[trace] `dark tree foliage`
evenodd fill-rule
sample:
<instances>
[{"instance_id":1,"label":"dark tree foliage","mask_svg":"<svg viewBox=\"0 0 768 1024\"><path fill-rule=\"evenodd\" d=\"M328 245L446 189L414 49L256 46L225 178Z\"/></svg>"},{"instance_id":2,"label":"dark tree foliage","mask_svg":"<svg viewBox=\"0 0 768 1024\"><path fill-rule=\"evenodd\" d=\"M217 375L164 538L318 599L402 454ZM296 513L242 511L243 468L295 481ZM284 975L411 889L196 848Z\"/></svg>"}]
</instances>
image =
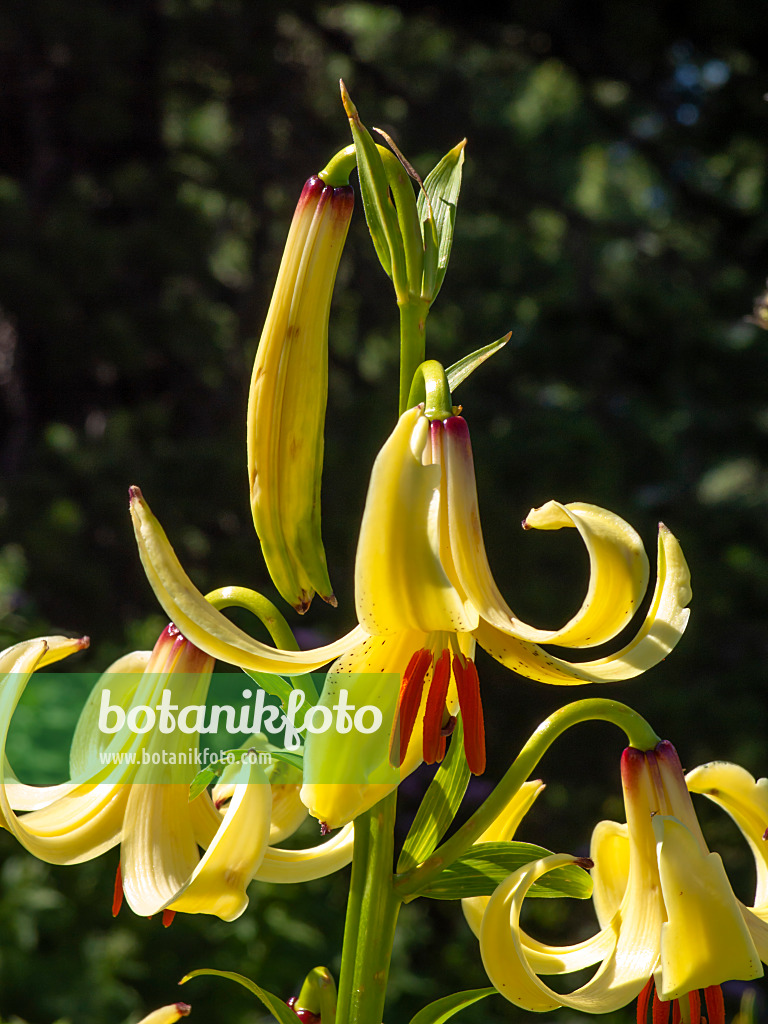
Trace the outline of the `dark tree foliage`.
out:
<instances>
[{"instance_id":1,"label":"dark tree foliage","mask_svg":"<svg viewBox=\"0 0 768 1024\"><path fill-rule=\"evenodd\" d=\"M467 162L451 267L430 319L429 354L447 363L512 329L509 346L458 391L474 441L484 531L495 575L516 612L542 625L557 625L580 602L585 566L573 536L522 534L519 520L550 497L603 504L634 523L652 553L659 519L678 535L691 565L695 595L690 629L673 657L644 677L612 689L677 744L685 765L722 757L764 774L768 632L768 346L750 314L768 273L766 8L762 3L534 0L444 11L438 6L187 0L8 0L0 13L2 147L0 153L0 619L3 646L45 632L89 633L93 644L77 667L97 671L125 650L150 646L165 622L138 563L126 509L128 484L140 484L200 589L237 583L273 594L249 518L243 429L250 368L293 207L304 181L349 139L336 83L343 77L365 121L386 128L422 175L465 134ZM175 999L177 978L199 965L240 970L288 997L316 963L338 968L345 877L288 890L253 886L250 911L235 925L179 917L167 934L158 923L108 915L116 854L77 868L53 869L33 861L6 837L0 845L0 1013L40 1024L58 1019L85 1024L124 1019ZM340 609L313 609L299 625L333 637L353 623L352 565L368 470L395 416L398 319L358 208L343 259L334 303L323 503L324 535ZM619 737L594 726L563 742L541 767L550 789L522 828L521 838L583 853L595 820L617 814ZM391 1024L447 991L486 984L476 945L455 906L408 906L393 971ZM480 665L490 727L490 777L498 776L537 722L566 699L598 693L597 686L557 692L517 678L487 660ZM248 995L212 979L192 983L183 992L200 1020L260 1021ZM583 926L555 901L539 901L537 927L549 938ZM749 860L727 825L715 817L707 827L737 877ZM465 1013L467 1022L520 1019L514 1008L493 999ZM402 789L406 812L423 781Z\"/></svg>"}]
</instances>

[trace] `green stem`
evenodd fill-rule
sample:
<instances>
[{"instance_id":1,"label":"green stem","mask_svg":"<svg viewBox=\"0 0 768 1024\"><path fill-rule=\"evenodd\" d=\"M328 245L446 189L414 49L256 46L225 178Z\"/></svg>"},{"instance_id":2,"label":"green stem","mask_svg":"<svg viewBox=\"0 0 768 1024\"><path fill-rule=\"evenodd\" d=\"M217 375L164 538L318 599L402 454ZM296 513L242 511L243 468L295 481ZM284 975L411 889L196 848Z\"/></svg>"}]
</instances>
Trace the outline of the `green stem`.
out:
<instances>
[{"instance_id":1,"label":"green stem","mask_svg":"<svg viewBox=\"0 0 768 1024\"><path fill-rule=\"evenodd\" d=\"M323 170L319 172L318 176L327 186L338 187L349 184L349 177L357 162L355 144L350 144L332 157Z\"/></svg>"},{"instance_id":2,"label":"green stem","mask_svg":"<svg viewBox=\"0 0 768 1024\"><path fill-rule=\"evenodd\" d=\"M283 650L298 651L299 646L283 615L271 601L257 592L243 587L227 586L213 591L206 595L206 600L219 610L231 607L240 607L249 611L258 618L267 629L276 647Z\"/></svg>"},{"instance_id":3,"label":"green stem","mask_svg":"<svg viewBox=\"0 0 768 1024\"><path fill-rule=\"evenodd\" d=\"M429 420L443 420L453 415L450 386L444 367L437 360L427 360L418 367L413 379L406 408L412 408L422 402L425 404L424 413Z\"/></svg>"},{"instance_id":4,"label":"green stem","mask_svg":"<svg viewBox=\"0 0 768 1024\"><path fill-rule=\"evenodd\" d=\"M518 756L490 795L460 829L420 865L397 877L395 883L395 892L406 902L415 897L420 889L433 880L448 866L469 849L499 815L530 775L551 744L570 727L587 721L598 720L611 722L623 730L632 746L642 750L651 750L661 741L645 720L630 708L618 702L600 698L577 701L560 709L543 722L529 739Z\"/></svg>"},{"instance_id":5,"label":"green stem","mask_svg":"<svg viewBox=\"0 0 768 1024\"><path fill-rule=\"evenodd\" d=\"M392 883L396 790L355 820L355 842L341 966L336 1024L381 1024L396 924L401 902L395 893Z\"/></svg>"},{"instance_id":6,"label":"green stem","mask_svg":"<svg viewBox=\"0 0 768 1024\"><path fill-rule=\"evenodd\" d=\"M404 412L408 406L408 399L414 375L420 364L424 362L426 341L426 320L429 309L429 302L411 295L403 303L398 303L400 315L400 370L399 413Z\"/></svg>"}]
</instances>

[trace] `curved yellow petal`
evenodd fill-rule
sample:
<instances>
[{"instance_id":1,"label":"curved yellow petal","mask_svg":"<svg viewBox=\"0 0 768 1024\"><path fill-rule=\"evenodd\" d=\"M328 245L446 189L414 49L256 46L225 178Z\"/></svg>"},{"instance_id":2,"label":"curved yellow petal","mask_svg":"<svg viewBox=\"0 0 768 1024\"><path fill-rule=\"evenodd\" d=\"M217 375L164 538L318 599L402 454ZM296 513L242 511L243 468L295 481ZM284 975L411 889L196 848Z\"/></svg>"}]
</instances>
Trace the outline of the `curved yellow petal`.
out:
<instances>
[{"instance_id":1,"label":"curved yellow petal","mask_svg":"<svg viewBox=\"0 0 768 1024\"><path fill-rule=\"evenodd\" d=\"M760 917L768 917L768 845L764 838L768 824L768 779L762 778L757 780L747 771L738 765L726 762L713 762L698 767L686 775L686 782L690 792L705 795L729 814L736 823L747 841L754 856L757 875L754 910Z\"/></svg>"},{"instance_id":2,"label":"curved yellow petal","mask_svg":"<svg viewBox=\"0 0 768 1024\"><path fill-rule=\"evenodd\" d=\"M722 983L729 980L750 980L763 975L760 959L717 853L704 854L696 837L676 818L657 814L652 821L658 844L659 875L668 919L661 927L660 964L655 974L657 990L661 999L676 999L690 991Z\"/></svg>"},{"instance_id":3,"label":"curved yellow petal","mask_svg":"<svg viewBox=\"0 0 768 1024\"><path fill-rule=\"evenodd\" d=\"M508 635L482 619L474 634L480 646L505 666L528 678L556 685L570 685L591 682L608 682L633 678L657 664L675 647L687 625L689 612L685 606L690 599L690 575L680 547L673 535L662 525L659 530L658 573L654 595L642 626L634 639L613 655L590 661L572 663L556 657L540 647Z\"/></svg>"},{"instance_id":4,"label":"curved yellow petal","mask_svg":"<svg viewBox=\"0 0 768 1024\"><path fill-rule=\"evenodd\" d=\"M150 916L164 909L188 881L199 861L198 849L189 809L189 786L181 783L138 783L131 785L126 806L121 851L121 868L124 893L129 906L137 915Z\"/></svg>"},{"instance_id":5,"label":"curved yellow petal","mask_svg":"<svg viewBox=\"0 0 768 1024\"><path fill-rule=\"evenodd\" d=\"M286 883L301 882L326 876L346 866L352 860L354 841L354 824L350 822L329 840L312 848L300 850L288 850L272 847L267 848L260 866L254 876L255 880L276 883Z\"/></svg>"},{"instance_id":6,"label":"curved yellow petal","mask_svg":"<svg viewBox=\"0 0 768 1024\"><path fill-rule=\"evenodd\" d=\"M563 628L556 630L536 629L519 620L509 608L494 581L487 558L481 529L473 461L468 429L462 417L453 417L445 422L445 456L449 527L453 560L460 584L481 615L499 629L531 642L552 643L573 647L594 646L615 637L634 615L648 582L648 563L641 539L630 525L609 511L582 503L563 504L552 501L530 512L523 525L539 529L577 528L584 542L590 559L590 577L586 596L579 610Z\"/></svg>"},{"instance_id":7,"label":"curved yellow petal","mask_svg":"<svg viewBox=\"0 0 768 1024\"><path fill-rule=\"evenodd\" d=\"M215 915L226 921L236 920L248 906L247 887L263 858L268 843L273 791L262 768L256 763L245 762L236 781L235 791L223 820L211 843L186 882L166 905L168 909L189 913L205 913Z\"/></svg>"},{"instance_id":8,"label":"curved yellow petal","mask_svg":"<svg viewBox=\"0 0 768 1024\"><path fill-rule=\"evenodd\" d=\"M70 778L84 780L102 766L99 755L109 746L112 737L98 728L102 691L108 688L110 692L110 703L127 709L152 655L152 651L134 651L119 658L102 673L88 697L77 722L70 750Z\"/></svg>"},{"instance_id":9,"label":"curved yellow petal","mask_svg":"<svg viewBox=\"0 0 768 1024\"><path fill-rule=\"evenodd\" d=\"M50 863L71 864L90 859L109 849L119 841L126 792L122 786L88 785L73 786L55 801L50 802L51 791L61 787L44 787L44 807L18 818L11 807L6 785L3 781L0 785L0 825L10 831L21 844L35 856ZM5 746L11 718L32 671L83 648L88 641L57 637L50 637L19 644L0 654L0 762L5 762ZM30 792L33 787L23 787L21 794L27 804L33 802Z\"/></svg>"},{"instance_id":10,"label":"curved yellow petal","mask_svg":"<svg viewBox=\"0 0 768 1024\"><path fill-rule=\"evenodd\" d=\"M161 605L185 637L201 650L213 657L239 667L259 671L294 674L312 671L333 660L366 638L366 632L359 626L336 642L311 651L285 651L260 643L236 627L197 590L182 568L162 528L149 509L138 488L131 488L131 510L140 556L150 583Z\"/></svg>"},{"instance_id":11,"label":"curved yellow petal","mask_svg":"<svg viewBox=\"0 0 768 1024\"><path fill-rule=\"evenodd\" d=\"M440 558L440 492L441 468L436 465L425 465L423 459L429 440L430 425L419 406L405 412L379 453L373 467L359 536L355 568L356 609L361 625L372 635L388 635L404 630L469 632L477 626L477 612L456 590L447 576Z\"/></svg>"},{"instance_id":12,"label":"curved yellow petal","mask_svg":"<svg viewBox=\"0 0 768 1024\"><path fill-rule=\"evenodd\" d=\"M629 876L629 865L630 849L627 825L606 820L598 823L593 830L590 848L590 857L594 865L592 870L593 888L592 898L596 915L601 928L606 926L619 908L625 894Z\"/></svg>"},{"instance_id":13,"label":"curved yellow petal","mask_svg":"<svg viewBox=\"0 0 768 1024\"><path fill-rule=\"evenodd\" d=\"M522 819L545 787L543 781L526 781L514 795L496 819L474 843L482 843L512 840ZM478 938L483 915L490 899L487 895L461 899L465 919L474 933Z\"/></svg>"}]
</instances>

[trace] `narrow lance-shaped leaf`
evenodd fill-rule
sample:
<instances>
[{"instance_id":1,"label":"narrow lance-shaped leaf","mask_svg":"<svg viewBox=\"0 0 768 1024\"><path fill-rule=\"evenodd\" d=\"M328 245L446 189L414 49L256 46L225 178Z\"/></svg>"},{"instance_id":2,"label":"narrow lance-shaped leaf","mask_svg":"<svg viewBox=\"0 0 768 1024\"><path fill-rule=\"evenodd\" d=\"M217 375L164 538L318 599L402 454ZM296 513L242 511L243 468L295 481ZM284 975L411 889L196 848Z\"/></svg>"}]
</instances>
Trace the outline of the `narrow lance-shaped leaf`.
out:
<instances>
[{"instance_id":1,"label":"narrow lance-shaped leaf","mask_svg":"<svg viewBox=\"0 0 768 1024\"><path fill-rule=\"evenodd\" d=\"M426 237L433 216L437 242L437 263L434 273L434 283L428 291L428 272L425 264L424 297L432 302L439 291L445 275L452 245L456 210L461 184L466 139L462 141L447 153L424 180L424 192L420 193L417 203L419 217L425 236L425 250L429 254L431 247Z\"/></svg>"},{"instance_id":2,"label":"narrow lance-shaped leaf","mask_svg":"<svg viewBox=\"0 0 768 1024\"><path fill-rule=\"evenodd\" d=\"M358 174L366 219L377 255L385 271L393 281L398 300L404 300L407 295L407 285L404 248L395 210L389 198L389 187L381 156L370 134L364 126L343 82L341 84L342 101L349 119L357 156Z\"/></svg>"},{"instance_id":3,"label":"narrow lance-shaped leaf","mask_svg":"<svg viewBox=\"0 0 768 1024\"><path fill-rule=\"evenodd\" d=\"M457 992L441 998L429 1004L423 1008L411 1019L410 1024L443 1024L461 1010L491 995L497 994L497 990L492 987Z\"/></svg>"},{"instance_id":4,"label":"narrow lance-shaped leaf","mask_svg":"<svg viewBox=\"0 0 768 1024\"><path fill-rule=\"evenodd\" d=\"M458 361L446 370L446 376L451 391L453 391L485 361L504 347L511 337L511 331L502 338L469 354Z\"/></svg>"},{"instance_id":5,"label":"narrow lance-shaped leaf","mask_svg":"<svg viewBox=\"0 0 768 1024\"><path fill-rule=\"evenodd\" d=\"M432 854L456 815L468 785L470 774L464 753L462 724L459 716L447 755L429 786L404 843L397 866L398 873L405 872L420 863Z\"/></svg>"},{"instance_id":6,"label":"narrow lance-shaped leaf","mask_svg":"<svg viewBox=\"0 0 768 1024\"><path fill-rule=\"evenodd\" d=\"M181 979L180 984L184 984L194 978L206 975L221 977L236 982L254 994L280 1024L296 1024L297 1016L279 997L262 988L246 977L233 972L210 969L198 969L188 974Z\"/></svg>"},{"instance_id":7,"label":"narrow lance-shaped leaf","mask_svg":"<svg viewBox=\"0 0 768 1024\"><path fill-rule=\"evenodd\" d=\"M387 178L393 197L400 231L403 241L409 293L418 296L421 291L424 261L424 247L417 209L417 201L409 174L406 168L397 156L383 147L376 146L380 153Z\"/></svg>"},{"instance_id":8,"label":"narrow lance-shaped leaf","mask_svg":"<svg viewBox=\"0 0 768 1024\"><path fill-rule=\"evenodd\" d=\"M494 842L477 844L450 865L435 880L413 895L439 899L461 899L469 897L492 895L498 885L513 872L529 863L551 855L550 851L531 844L516 842ZM532 897L569 897L583 899L590 898L592 891L592 880L590 875L576 863L552 871L529 889L527 896Z\"/></svg>"}]
</instances>

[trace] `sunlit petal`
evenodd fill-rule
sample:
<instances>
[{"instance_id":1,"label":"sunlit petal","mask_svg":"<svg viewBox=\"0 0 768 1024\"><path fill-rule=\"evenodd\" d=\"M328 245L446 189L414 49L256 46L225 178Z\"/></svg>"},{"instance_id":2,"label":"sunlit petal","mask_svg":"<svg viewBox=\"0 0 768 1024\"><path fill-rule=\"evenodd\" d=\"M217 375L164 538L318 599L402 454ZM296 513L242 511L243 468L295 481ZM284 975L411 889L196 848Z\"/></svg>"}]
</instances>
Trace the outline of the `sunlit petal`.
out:
<instances>
[{"instance_id":1,"label":"sunlit petal","mask_svg":"<svg viewBox=\"0 0 768 1024\"><path fill-rule=\"evenodd\" d=\"M690 599L690 575L679 544L671 533L663 526L659 529L658 572L654 594L643 624L634 639L616 653L596 660L572 663L556 657L538 646L516 639L482 620L474 634L481 647L507 667L527 677L551 684L568 685L590 682L606 682L632 678L642 673L664 659L677 643L687 624L689 612L685 606Z\"/></svg>"},{"instance_id":2,"label":"sunlit petal","mask_svg":"<svg viewBox=\"0 0 768 1024\"><path fill-rule=\"evenodd\" d=\"M454 588L445 572L440 557L439 523L441 470L439 466L424 465L422 459L429 437L429 422L417 406L404 413L378 455L372 471L360 533L355 568L355 588L357 612L360 623L372 635L387 635L408 629L429 632L443 630L470 632L477 624L477 612Z\"/></svg>"},{"instance_id":3,"label":"sunlit petal","mask_svg":"<svg viewBox=\"0 0 768 1024\"><path fill-rule=\"evenodd\" d=\"M655 976L657 989L662 999L675 999L690 991L731 980L750 980L763 975L761 962L717 854L703 854L697 838L675 818L658 814L652 821L658 844L659 875L668 919L661 927L660 964Z\"/></svg>"},{"instance_id":4,"label":"sunlit petal","mask_svg":"<svg viewBox=\"0 0 768 1024\"><path fill-rule=\"evenodd\" d=\"M768 824L768 779L762 778L757 780L747 771L738 765L726 762L714 762L700 766L686 775L686 782L689 790L706 796L725 810L735 821L750 846L755 859L757 878L754 906L755 913L768 917L768 845L764 838Z\"/></svg>"},{"instance_id":5,"label":"sunlit petal","mask_svg":"<svg viewBox=\"0 0 768 1024\"><path fill-rule=\"evenodd\" d=\"M293 674L312 671L333 660L366 638L366 632L359 626L334 643L311 651L283 651L261 643L233 625L224 615L212 606L194 586L182 568L160 525L152 514L137 488L132 488L131 508L135 532L140 554L148 579L162 607L188 640L213 657L237 666L258 671Z\"/></svg>"},{"instance_id":6,"label":"sunlit petal","mask_svg":"<svg viewBox=\"0 0 768 1024\"><path fill-rule=\"evenodd\" d=\"M182 887L166 905L168 909L190 913L209 913L230 922L240 916L249 904L246 889L261 861L267 848L272 800L272 791L263 769L256 762L242 765L231 801L221 824L205 853Z\"/></svg>"},{"instance_id":7,"label":"sunlit petal","mask_svg":"<svg viewBox=\"0 0 768 1024\"><path fill-rule=\"evenodd\" d=\"M627 825L606 820L598 823L593 830L590 848L590 858L594 864L592 871L593 887L592 899L596 915L601 927L606 927L620 906L624 896L629 876L629 861L630 849Z\"/></svg>"},{"instance_id":8,"label":"sunlit petal","mask_svg":"<svg viewBox=\"0 0 768 1024\"><path fill-rule=\"evenodd\" d=\"M304 850L288 850L272 847L267 848L260 866L253 877L259 881L281 883L301 882L326 876L346 866L352 860L354 841L354 826L351 822L324 843Z\"/></svg>"}]
</instances>

